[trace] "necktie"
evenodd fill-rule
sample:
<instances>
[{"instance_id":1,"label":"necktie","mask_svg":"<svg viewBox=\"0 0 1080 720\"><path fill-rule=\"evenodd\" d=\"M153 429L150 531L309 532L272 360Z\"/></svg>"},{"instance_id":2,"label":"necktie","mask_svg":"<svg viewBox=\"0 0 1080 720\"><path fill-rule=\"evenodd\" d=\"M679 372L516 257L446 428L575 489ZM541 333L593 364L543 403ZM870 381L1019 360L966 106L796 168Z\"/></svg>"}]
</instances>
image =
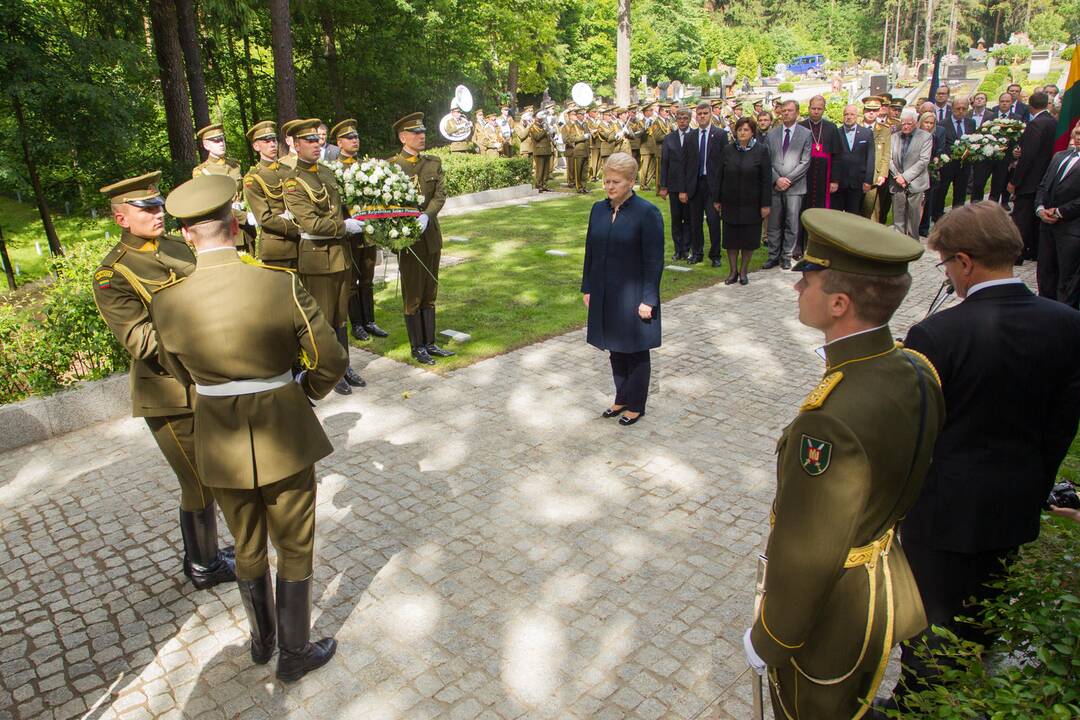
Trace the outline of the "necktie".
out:
<instances>
[{"instance_id":1,"label":"necktie","mask_svg":"<svg viewBox=\"0 0 1080 720\"><path fill-rule=\"evenodd\" d=\"M700 137L699 146L699 176L704 176L706 173L706 148L707 130L699 130Z\"/></svg>"},{"instance_id":2,"label":"necktie","mask_svg":"<svg viewBox=\"0 0 1080 720\"><path fill-rule=\"evenodd\" d=\"M680 145L681 147L684 143L684 131L680 130L679 136L680 138Z\"/></svg>"},{"instance_id":3,"label":"necktie","mask_svg":"<svg viewBox=\"0 0 1080 720\"><path fill-rule=\"evenodd\" d=\"M1062 169L1058 177L1059 181L1063 179L1069 172L1076 161L1078 156L1077 151L1073 150L1070 155L1066 157L1062 164Z\"/></svg>"},{"instance_id":4,"label":"necktie","mask_svg":"<svg viewBox=\"0 0 1080 720\"><path fill-rule=\"evenodd\" d=\"M956 133L957 137L963 137L964 135L963 127L963 123L961 119L956 119Z\"/></svg>"},{"instance_id":5,"label":"necktie","mask_svg":"<svg viewBox=\"0 0 1080 720\"><path fill-rule=\"evenodd\" d=\"M945 120L945 110L946 109L943 108L939 109L939 121L942 122Z\"/></svg>"},{"instance_id":6,"label":"necktie","mask_svg":"<svg viewBox=\"0 0 1080 720\"><path fill-rule=\"evenodd\" d=\"M783 141L782 146L782 153L786 154L790 144L790 128L785 128Z\"/></svg>"}]
</instances>

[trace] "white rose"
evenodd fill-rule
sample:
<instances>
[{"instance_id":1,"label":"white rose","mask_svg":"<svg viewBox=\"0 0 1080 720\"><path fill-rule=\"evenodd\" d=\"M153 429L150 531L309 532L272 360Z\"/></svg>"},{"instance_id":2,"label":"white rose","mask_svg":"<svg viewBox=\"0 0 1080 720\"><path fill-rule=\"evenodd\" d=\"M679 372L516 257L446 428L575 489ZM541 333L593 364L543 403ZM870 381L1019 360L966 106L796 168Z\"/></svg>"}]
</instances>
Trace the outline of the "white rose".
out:
<instances>
[{"instance_id":1,"label":"white rose","mask_svg":"<svg viewBox=\"0 0 1080 720\"><path fill-rule=\"evenodd\" d=\"M994 153L994 149L993 147L988 145L984 147L982 151L984 155L988 156L992 156Z\"/></svg>"},{"instance_id":2,"label":"white rose","mask_svg":"<svg viewBox=\"0 0 1080 720\"><path fill-rule=\"evenodd\" d=\"M366 223L364 227L364 231L368 234L374 234L375 230L373 225L370 223Z\"/></svg>"},{"instance_id":3,"label":"white rose","mask_svg":"<svg viewBox=\"0 0 1080 720\"><path fill-rule=\"evenodd\" d=\"M400 236L399 232L395 229L391 229L389 232L389 237L392 239L396 239Z\"/></svg>"},{"instance_id":4,"label":"white rose","mask_svg":"<svg viewBox=\"0 0 1080 720\"><path fill-rule=\"evenodd\" d=\"M411 233L411 231L409 227L405 226L406 227L403 227L401 232L404 237L409 237Z\"/></svg>"}]
</instances>

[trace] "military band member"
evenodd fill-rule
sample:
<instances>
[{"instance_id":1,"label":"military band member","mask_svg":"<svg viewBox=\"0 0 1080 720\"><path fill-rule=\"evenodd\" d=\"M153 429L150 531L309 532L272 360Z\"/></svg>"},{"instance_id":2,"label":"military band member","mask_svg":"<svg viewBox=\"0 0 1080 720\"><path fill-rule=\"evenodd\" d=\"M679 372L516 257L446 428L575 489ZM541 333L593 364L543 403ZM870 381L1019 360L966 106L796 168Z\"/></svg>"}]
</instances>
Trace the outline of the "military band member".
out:
<instances>
[{"instance_id":1,"label":"military band member","mask_svg":"<svg viewBox=\"0 0 1080 720\"><path fill-rule=\"evenodd\" d=\"M349 283L348 315L353 335L359 341L369 340L370 336L385 337L389 334L375 323L374 279L378 250L370 235L364 232L347 234L353 265ZM337 161L346 167L360 162L358 154L360 145L356 119L346 119L336 124L329 132L330 141L336 144L339 150ZM349 217L349 208L342 207L345 217Z\"/></svg>"},{"instance_id":2,"label":"military band member","mask_svg":"<svg viewBox=\"0 0 1080 720\"><path fill-rule=\"evenodd\" d=\"M426 130L423 124L423 113L417 112L403 117L393 125L402 146L401 151L391 159L411 178L424 198L419 220L423 236L410 248L399 254L399 268L403 299L404 317L414 359L423 364L434 364L434 357L450 357L456 353L436 346L436 305L440 260L443 240L437 216L446 201L442 163L438 156L421 154L426 147Z\"/></svg>"},{"instance_id":3,"label":"military band member","mask_svg":"<svg viewBox=\"0 0 1080 720\"><path fill-rule=\"evenodd\" d=\"M297 154L296 170L284 181L285 203L300 229L300 238L297 267L301 283L314 298L347 354L349 350L347 315L349 284L353 261L347 234L361 232L362 225L358 220L344 217L336 180L331 170L318 161L322 146L317 131L320 121L315 118L296 122L290 129ZM351 387L363 387L367 383L348 365L343 376L334 387L335 392L345 395L351 394Z\"/></svg>"},{"instance_id":4,"label":"military band member","mask_svg":"<svg viewBox=\"0 0 1080 720\"><path fill-rule=\"evenodd\" d=\"M579 187L575 175L577 166L573 159L574 138L578 135L577 125L575 121L576 115L576 106L572 103L568 103L565 113L565 121L560 125L558 130L564 151L567 187L575 190Z\"/></svg>"},{"instance_id":5,"label":"military band member","mask_svg":"<svg viewBox=\"0 0 1080 720\"><path fill-rule=\"evenodd\" d=\"M484 114L482 110L478 110L476 114L476 122L474 130L474 141L482 155L491 158L499 158L502 153L502 139L496 124Z\"/></svg>"},{"instance_id":6,"label":"military band member","mask_svg":"<svg viewBox=\"0 0 1080 720\"><path fill-rule=\"evenodd\" d=\"M590 134L588 174L590 181L598 181L602 167L601 162L601 139L599 131L602 123L602 116L598 106L592 105L587 109L585 121L586 127Z\"/></svg>"},{"instance_id":7,"label":"military band member","mask_svg":"<svg viewBox=\"0 0 1080 720\"><path fill-rule=\"evenodd\" d=\"M254 217L259 230L255 255L264 263L295 270L297 266L298 248L300 237L299 227L285 205L284 196L284 180L291 174L291 170L281 165L277 158L278 147L275 122L264 121L255 124L249 129L247 136L258 158L258 162L250 168L243 181L244 195L247 206Z\"/></svg>"},{"instance_id":8,"label":"military band member","mask_svg":"<svg viewBox=\"0 0 1080 720\"><path fill-rule=\"evenodd\" d=\"M528 125L528 139L533 161L533 168L534 186L540 194L549 191L548 183L552 174L553 152L553 140L544 123L534 118Z\"/></svg>"},{"instance_id":9,"label":"military band member","mask_svg":"<svg viewBox=\"0 0 1080 720\"><path fill-rule=\"evenodd\" d=\"M671 103L661 101L658 105L657 121L654 125L653 132L656 139L656 153L655 157L656 177L656 193L658 197L660 193L660 183L659 179L661 166L663 157L663 140L675 127L673 118L671 114Z\"/></svg>"},{"instance_id":10,"label":"military band member","mask_svg":"<svg viewBox=\"0 0 1080 720\"><path fill-rule=\"evenodd\" d=\"M655 116L656 108L655 103L649 103L642 110L644 118L640 135L640 154L641 162L639 176L640 189L644 191L650 188L655 181L656 172L658 166L656 160L658 149L658 137L653 127L657 120ZM659 143L662 143L664 135L659 135Z\"/></svg>"},{"instance_id":11,"label":"military band member","mask_svg":"<svg viewBox=\"0 0 1080 720\"><path fill-rule=\"evenodd\" d=\"M324 397L345 370L348 358L320 309L292 271L243 261L232 246L238 227L229 211L230 187L218 177L197 177L174 190L167 199L167 210L182 222L185 239L195 246L198 256L195 272L158 290L153 301L154 312L162 318L156 330L164 364L197 391L195 449L196 462L218 501L235 537L238 585L250 628L250 656L255 663L266 664L278 646L277 678L291 682L326 664L336 652L336 641L329 637L310 643L316 482L313 464L334 450L307 400ZM276 608L267 555L267 535L277 550ZM305 370L294 379L290 367L302 356Z\"/></svg>"},{"instance_id":12,"label":"military band member","mask_svg":"<svg viewBox=\"0 0 1080 720\"><path fill-rule=\"evenodd\" d=\"M534 107L528 104L523 110L521 116L521 121L515 124L514 133L519 142L519 153L527 157L531 157L533 150L533 141L530 135L530 127L536 121Z\"/></svg>"},{"instance_id":13,"label":"military band member","mask_svg":"<svg viewBox=\"0 0 1080 720\"><path fill-rule=\"evenodd\" d=\"M600 166L602 169L609 156L614 155L616 145L615 141L617 126L611 106L604 105L600 107L602 114L597 133L600 143Z\"/></svg>"},{"instance_id":14,"label":"military band member","mask_svg":"<svg viewBox=\"0 0 1080 720\"><path fill-rule=\"evenodd\" d=\"M613 145L613 152L623 152L627 154L631 154L631 150L629 138L630 130L630 116L629 109L625 107L618 107L616 110L616 115Z\"/></svg>"},{"instance_id":15,"label":"military band member","mask_svg":"<svg viewBox=\"0 0 1080 720\"><path fill-rule=\"evenodd\" d=\"M640 155L641 133L644 124L637 117L640 110L639 105L635 104L629 107L629 120L627 126L627 137L630 147L630 152L640 167L641 159Z\"/></svg>"},{"instance_id":16,"label":"military band member","mask_svg":"<svg viewBox=\"0 0 1080 720\"><path fill-rule=\"evenodd\" d=\"M222 124L211 124L199 130L196 135L207 154L207 159L193 168L192 176L215 174L226 175L232 178L236 184L237 190L234 200L234 210L242 231L238 238L241 244L237 246L250 254L254 254L257 234L256 219L245 207L240 163L236 160L226 156L226 140Z\"/></svg>"},{"instance_id":17,"label":"military band member","mask_svg":"<svg viewBox=\"0 0 1080 720\"><path fill-rule=\"evenodd\" d=\"M575 188L577 192L582 194L587 193L588 173L588 163L591 135L582 119L582 112L576 109L567 113L567 124L563 136L567 149L568 166L572 163L574 170Z\"/></svg>"},{"instance_id":18,"label":"military band member","mask_svg":"<svg viewBox=\"0 0 1080 720\"><path fill-rule=\"evenodd\" d=\"M477 127L470 127L470 123L468 119L462 112L457 100L455 98L451 103L451 117L447 124L447 132L452 136L458 136L459 133L466 133L463 139L451 141L450 148L450 152L455 153L466 153L472 151L473 134L477 131Z\"/></svg>"},{"instance_id":19,"label":"military band member","mask_svg":"<svg viewBox=\"0 0 1080 720\"><path fill-rule=\"evenodd\" d=\"M511 157L513 154L513 146L512 141L514 137L514 129L516 125L515 119L510 114L510 106L503 103L500 107L500 114L495 120L495 124L498 130L498 135L501 142L501 155L505 157Z\"/></svg>"},{"instance_id":20,"label":"military band member","mask_svg":"<svg viewBox=\"0 0 1080 720\"><path fill-rule=\"evenodd\" d=\"M909 565L894 536L896 524L913 505L921 489L944 418L944 401L936 371L925 357L894 344L888 322L911 286L908 264L923 254L919 243L858 215L814 207L801 215L809 238L805 254L794 269L803 273L797 284L800 322L824 333L824 380L807 396L794 420L784 430L777 447L777 490L772 509L773 524L767 547L767 570L757 619L744 636L744 649L752 668L768 675L775 718L862 718L882 679L892 646L912 637L926 626L926 616Z\"/></svg>"},{"instance_id":21,"label":"military band member","mask_svg":"<svg viewBox=\"0 0 1080 720\"><path fill-rule=\"evenodd\" d=\"M160 171L102 186L101 192L109 197L114 220L123 229L119 241L107 254L93 276L94 299L102 318L131 357L130 378L132 416L143 418L180 484L180 529L184 548L183 571L198 590L236 579L231 551L218 549L216 505L213 496L200 474L195 456L193 405L188 385L175 378L160 362L158 343L150 310L154 291L176 278L188 276L195 268L195 255L183 240L164 234L164 202L157 188L161 175Z\"/></svg>"}]
</instances>

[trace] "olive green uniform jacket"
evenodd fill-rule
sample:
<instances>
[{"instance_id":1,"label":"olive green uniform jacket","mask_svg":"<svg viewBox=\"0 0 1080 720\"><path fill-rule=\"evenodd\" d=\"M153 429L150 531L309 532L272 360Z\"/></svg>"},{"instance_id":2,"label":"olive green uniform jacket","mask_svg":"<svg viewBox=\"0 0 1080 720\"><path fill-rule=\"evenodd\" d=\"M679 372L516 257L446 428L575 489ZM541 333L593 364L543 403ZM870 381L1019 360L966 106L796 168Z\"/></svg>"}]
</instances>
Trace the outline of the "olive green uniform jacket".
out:
<instances>
[{"instance_id":1,"label":"olive green uniform jacket","mask_svg":"<svg viewBox=\"0 0 1080 720\"><path fill-rule=\"evenodd\" d=\"M834 341L826 346L827 367L824 380L807 398L793 422L785 429L777 447L777 492L773 505L774 524L768 542L765 593L751 636L755 651L768 665L776 718L835 719L861 717L865 710L859 700L873 699L893 645L916 635L927 623L914 577L892 530L918 498L944 418L944 401L935 370L923 356L896 346L887 326Z\"/></svg>"},{"instance_id":2,"label":"olive green uniform jacket","mask_svg":"<svg viewBox=\"0 0 1080 720\"><path fill-rule=\"evenodd\" d=\"M286 207L293 215L300 231L298 259L298 272L302 275L321 275L348 271L352 262L348 244L345 240L345 226L336 179L330 169L318 162L312 164L298 163L296 168L284 181L284 198Z\"/></svg>"},{"instance_id":3,"label":"olive green uniform jacket","mask_svg":"<svg viewBox=\"0 0 1080 720\"><path fill-rule=\"evenodd\" d=\"M522 155L531 155L533 151L533 142L530 131L531 126L522 122L516 124L514 128L514 133L519 140L519 149Z\"/></svg>"},{"instance_id":4,"label":"olive green uniform jacket","mask_svg":"<svg viewBox=\"0 0 1080 720\"><path fill-rule=\"evenodd\" d=\"M421 154L415 157L402 152L389 159L400 167L413 181L424 199L419 211L429 216L429 223L421 239L413 247L419 252L436 253L441 251L443 242L438 216L446 200L443 170L439 156Z\"/></svg>"},{"instance_id":5,"label":"olive green uniform jacket","mask_svg":"<svg viewBox=\"0 0 1080 720\"><path fill-rule=\"evenodd\" d=\"M292 170L275 161L271 162L260 160L243 179L244 196L248 207L256 219L259 230L257 254L261 260L274 262L290 261L294 264L298 257L298 247L300 239L300 228L287 210L284 197L284 180L292 174Z\"/></svg>"},{"instance_id":6,"label":"olive green uniform jacket","mask_svg":"<svg viewBox=\"0 0 1080 720\"><path fill-rule=\"evenodd\" d=\"M348 357L313 298L306 291L292 271L244 262L232 248L201 253L194 274L159 290L152 300L163 364L186 382L210 386L240 380L272 378L288 372L302 351L307 369L301 385L291 381L280 387L256 393L225 396L200 395L195 403L196 459L204 484L213 488L251 489L291 477L332 452L332 446L307 399L324 397L345 372Z\"/></svg>"},{"instance_id":7,"label":"olive green uniform jacket","mask_svg":"<svg viewBox=\"0 0 1080 720\"><path fill-rule=\"evenodd\" d=\"M243 175L240 164L237 160L227 157L216 159L210 158L192 168L192 178L202 175L227 175L236 182L237 190L234 201L238 203L245 201L243 182ZM234 209L234 214L243 232L237 237L237 247L254 253L257 234L257 228L249 224L246 212Z\"/></svg>"},{"instance_id":8,"label":"olive green uniform jacket","mask_svg":"<svg viewBox=\"0 0 1080 720\"><path fill-rule=\"evenodd\" d=\"M118 243L111 249L95 272L93 282L94 300L107 325L132 358L130 372L132 415L136 417L159 417L190 414L192 406L187 385L180 382L162 366L158 359L158 344L150 311L152 294L165 284L191 274L195 268L195 256L189 245L179 238L164 236L155 241L137 237L124 230Z\"/></svg>"}]
</instances>

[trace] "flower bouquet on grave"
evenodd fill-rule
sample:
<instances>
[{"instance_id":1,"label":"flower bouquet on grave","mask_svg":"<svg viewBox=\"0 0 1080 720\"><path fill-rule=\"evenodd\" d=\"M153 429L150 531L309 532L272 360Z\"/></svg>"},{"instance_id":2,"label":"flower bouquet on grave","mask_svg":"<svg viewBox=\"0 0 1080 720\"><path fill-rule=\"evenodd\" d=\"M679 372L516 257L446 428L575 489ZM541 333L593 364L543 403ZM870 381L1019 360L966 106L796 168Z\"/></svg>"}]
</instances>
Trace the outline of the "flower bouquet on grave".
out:
<instances>
[{"instance_id":1,"label":"flower bouquet on grave","mask_svg":"<svg viewBox=\"0 0 1080 720\"><path fill-rule=\"evenodd\" d=\"M1026 126L1024 122L1016 119L1006 118L995 118L982 124L978 130L978 133L986 135L1009 142L1017 142L1020 138Z\"/></svg>"},{"instance_id":2,"label":"flower bouquet on grave","mask_svg":"<svg viewBox=\"0 0 1080 720\"><path fill-rule=\"evenodd\" d=\"M346 165L338 161L330 164L338 184L343 203L352 217L364 223L363 232L379 246L396 253L410 248L421 236L421 227L417 219L420 215L419 206L425 201L408 175L395 164L385 160L368 158L358 163Z\"/></svg>"}]
</instances>

